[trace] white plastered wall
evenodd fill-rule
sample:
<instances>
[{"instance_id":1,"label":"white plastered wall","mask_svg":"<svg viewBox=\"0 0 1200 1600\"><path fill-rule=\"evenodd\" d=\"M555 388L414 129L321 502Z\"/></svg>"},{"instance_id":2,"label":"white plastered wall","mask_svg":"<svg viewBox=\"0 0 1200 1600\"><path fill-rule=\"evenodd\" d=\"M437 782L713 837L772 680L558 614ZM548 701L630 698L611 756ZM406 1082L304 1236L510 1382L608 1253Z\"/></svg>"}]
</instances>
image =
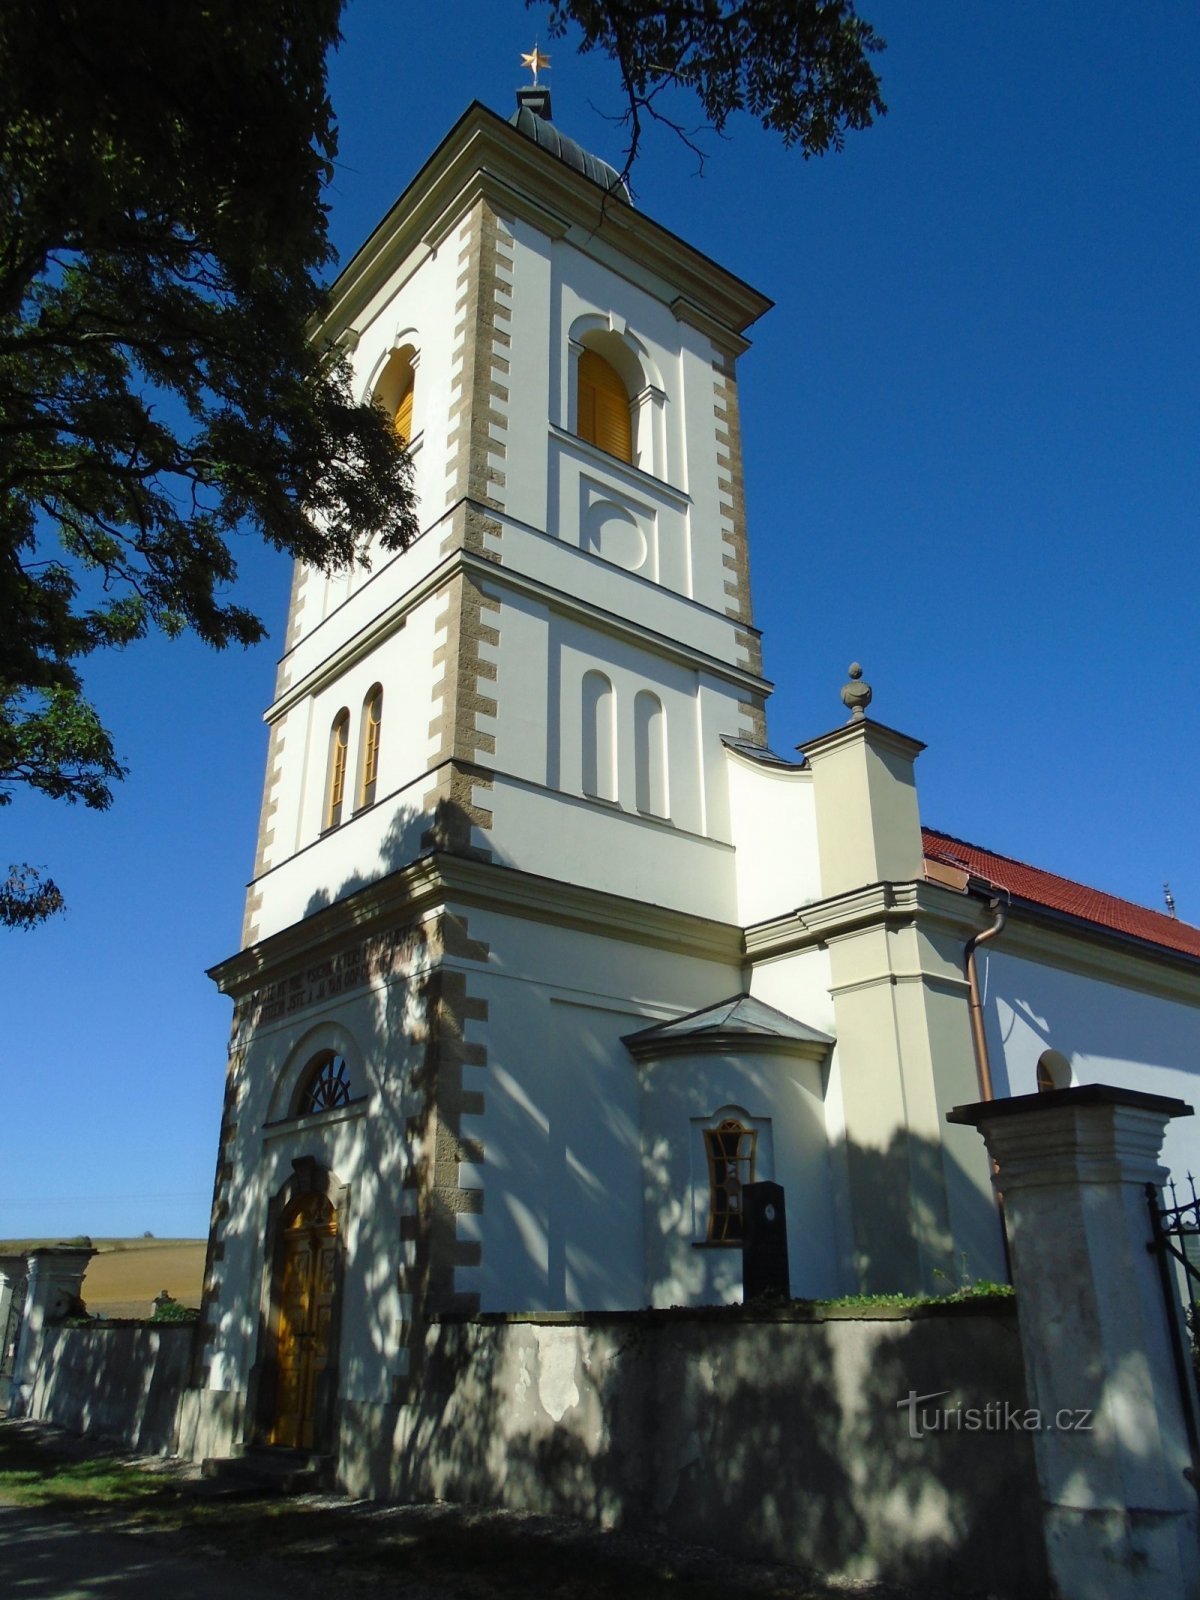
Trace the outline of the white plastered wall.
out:
<instances>
[{"instance_id":1,"label":"white plastered wall","mask_svg":"<svg viewBox=\"0 0 1200 1600\"><path fill-rule=\"evenodd\" d=\"M755 1179L779 1182L785 1191L791 1293L803 1297L835 1296L844 1286L838 1260L833 1180L825 1121L823 1065L802 1057L750 1049L737 1055L696 1052L644 1063L640 1068L643 1094L643 1172L646 1200L646 1271L649 1302L656 1306L726 1303L742 1298L741 1247L706 1243L709 1182L703 1128L725 1109L757 1131Z\"/></svg>"},{"instance_id":2,"label":"white plastered wall","mask_svg":"<svg viewBox=\"0 0 1200 1600\"><path fill-rule=\"evenodd\" d=\"M785 913L820 897L820 875L812 778L807 771L772 768L726 749L733 844L736 848L738 912L736 920L747 926Z\"/></svg>"},{"instance_id":3,"label":"white plastered wall","mask_svg":"<svg viewBox=\"0 0 1200 1600\"><path fill-rule=\"evenodd\" d=\"M1048 1049L1058 1050L1072 1065L1072 1084L1098 1083L1181 1099L1200 1113L1200 984L1192 1003L1007 954L997 943L979 958L992 1069L997 1095L1035 1093L1038 1057ZM1200 1116L1177 1119L1168 1125L1162 1158L1178 1182L1190 1171L1200 1177Z\"/></svg>"},{"instance_id":4,"label":"white plastered wall","mask_svg":"<svg viewBox=\"0 0 1200 1600\"><path fill-rule=\"evenodd\" d=\"M449 962L467 973L468 994L487 1001L487 1021L468 1023L467 1041L487 1042L487 1066L465 1068L464 1087L484 1093L483 1113L462 1117L463 1135L483 1141L483 1162L460 1165L460 1183L484 1191L482 1212L459 1218L460 1237L480 1241L482 1263L456 1272L456 1290L479 1293L483 1310L616 1309L645 1305L639 1071L621 1039L655 1022L714 1002L738 990L739 970L723 963L546 924L472 911L469 931L491 947L488 963ZM677 1134L685 1147L689 1129L684 1119Z\"/></svg>"},{"instance_id":5,"label":"white plastered wall","mask_svg":"<svg viewBox=\"0 0 1200 1600\"><path fill-rule=\"evenodd\" d=\"M426 692L435 642L436 599L431 597L409 613L404 625L337 677L297 703L287 714L287 736L276 789L275 840L265 864L271 869L256 883L263 900L258 915L259 938L290 925L417 855L429 820L424 811L431 702ZM376 682L384 689L376 802L365 809L356 806L361 757L363 699ZM342 706L351 712L342 824L324 834L331 728Z\"/></svg>"}]
</instances>

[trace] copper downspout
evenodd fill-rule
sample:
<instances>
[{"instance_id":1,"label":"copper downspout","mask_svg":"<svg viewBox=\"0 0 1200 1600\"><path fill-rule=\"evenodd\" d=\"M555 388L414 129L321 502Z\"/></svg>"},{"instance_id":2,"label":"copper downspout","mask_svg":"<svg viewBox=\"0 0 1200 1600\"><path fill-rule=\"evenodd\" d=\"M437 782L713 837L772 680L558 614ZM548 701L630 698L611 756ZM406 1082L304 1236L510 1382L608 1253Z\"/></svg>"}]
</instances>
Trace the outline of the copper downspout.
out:
<instances>
[{"instance_id":1,"label":"copper downspout","mask_svg":"<svg viewBox=\"0 0 1200 1600\"><path fill-rule=\"evenodd\" d=\"M1006 924L1007 914L998 899L992 899L989 909L996 913L993 924L970 939L965 946L965 964L969 995L969 1014L981 1100L988 1103L995 1098L986 1039L982 1005L975 956L977 947L999 936Z\"/></svg>"},{"instance_id":2,"label":"copper downspout","mask_svg":"<svg viewBox=\"0 0 1200 1600\"><path fill-rule=\"evenodd\" d=\"M965 946L965 963L969 994L969 1014L981 1100L987 1103L995 1099L990 1066L975 956L978 946L996 938L1006 926L1007 914L998 898L993 898L988 908L996 914L992 925L971 938ZM1003 1195L998 1189L996 1193L1007 1280L1012 1283L1011 1259ZM994 1159L990 1163L994 1182L999 1167Z\"/></svg>"}]
</instances>

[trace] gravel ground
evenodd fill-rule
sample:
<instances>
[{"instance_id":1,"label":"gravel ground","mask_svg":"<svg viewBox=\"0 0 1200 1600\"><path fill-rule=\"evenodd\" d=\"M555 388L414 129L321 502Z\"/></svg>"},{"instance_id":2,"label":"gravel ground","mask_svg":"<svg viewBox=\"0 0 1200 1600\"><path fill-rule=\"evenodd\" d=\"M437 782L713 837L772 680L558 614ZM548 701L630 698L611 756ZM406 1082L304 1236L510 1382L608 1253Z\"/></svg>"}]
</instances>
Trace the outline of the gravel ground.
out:
<instances>
[{"instance_id":1,"label":"gravel ground","mask_svg":"<svg viewBox=\"0 0 1200 1600\"><path fill-rule=\"evenodd\" d=\"M150 1507L79 1504L66 1513L171 1551L233 1564L242 1578L258 1573L265 1591L285 1581L296 1600L363 1595L404 1600L526 1600L530 1594L572 1600L646 1600L687 1591L688 1600L916 1600L917 1591L876 1584L833 1584L791 1568L748 1560L651 1534L600 1529L563 1517L517 1513L485 1506L441 1503L393 1505L329 1495L300 1495L277 1500L222 1488L201 1477L198 1465L173 1458L135 1456L96 1439L79 1439L42 1423L0 1421L0 1438L59 1460L115 1459L148 1475L163 1492L152 1497ZM918 1600L951 1600L922 1586Z\"/></svg>"}]
</instances>

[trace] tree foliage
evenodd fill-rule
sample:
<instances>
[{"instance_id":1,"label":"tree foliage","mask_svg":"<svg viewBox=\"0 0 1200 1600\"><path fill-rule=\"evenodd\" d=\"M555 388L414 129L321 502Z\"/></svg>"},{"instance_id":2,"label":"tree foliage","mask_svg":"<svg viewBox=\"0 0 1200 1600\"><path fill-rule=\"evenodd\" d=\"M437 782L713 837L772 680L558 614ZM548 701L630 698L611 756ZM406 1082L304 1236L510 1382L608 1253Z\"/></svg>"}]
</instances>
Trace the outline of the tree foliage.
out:
<instances>
[{"instance_id":1,"label":"tree foliage","mask_svg":"<svg viewBox=\"0 0 1200 1600\"><path fill-rule=\"evenodd\" d=\"M102 808L121 769L100 723L82 696L79 661L99 646L124 645L157 626L173 634L188 626L215 646L261 639L263 623L228 595L237 571L228 536L244 529L322 568L347 563L367 535L400 548L416 530L409 460L382 412L352 399L345 360L308 342L307 329L322 303L321 275L331 259L322 193L337 146L324 64L337 35L340 0L206 0L203 5L130 0L6 0L0 11L0 803L15 783Z\"/></svg>"},{"instance_id":2,"label":"tree foliage","mask_svg":"<svg viewBox=\"0 0 1200 1600\"><path fill-rule=\"evenodd\" d=\"M16 928L31 928L65 909L62 895L53 880L43 878L38 870L27 865L12 865L5 879L0 879L0 924Z\"/></svg>"},{"instance_id":3,"label":"tree foliage","mask_svg":"<svg viewBox=\"0 0 1200 1600\"><path fill-rule=\"evenodd\" d=\"M869 57L885 44L872 27L857 16L852 0L550 0L552 35L565 36L574 24L582 32L581 51L602 50L616 62L627 98L627 172L636 157L645 115L669 122L681 135L685 131L658 108L659 95L674 84L694 91L709 125L720 132L734 113L745 110L808 157L843 148L845 131L865 128L887 110Z\"/></svg>"},{"instance_id":4,"label":"tree foliage","mask_svg":"<svg viewBox=\"0 0 1200 1600\"><path fill-rule=\"evenodd\" d=\"M0 9L0 806L19 785L102 810L123 770L100 718L84 697L80 663L96 648L127 645L157 627L172 635L188 627L215 647L263 638L263 623L230 595L237 571L229 536L245 530L326 571L350 562L368 538L390 551L417 532L410 460L382 411L353 399L346 359L309 341L331 255L323 196L338 143L326 85L326 55L336 44L343 0L5 0ZM844 129L865 126L883 107L867 55L881 43L844 0L549 0L553 32L579 27L582 50L603 49L617 62L629 99L632 161L642 116L668 83L692 88L715 128L743 106L808 155L841 145ZM61 895L30 868L14 868L0 895L0 924L28 926L61 906Z\"/></svg>"}]
</instances>

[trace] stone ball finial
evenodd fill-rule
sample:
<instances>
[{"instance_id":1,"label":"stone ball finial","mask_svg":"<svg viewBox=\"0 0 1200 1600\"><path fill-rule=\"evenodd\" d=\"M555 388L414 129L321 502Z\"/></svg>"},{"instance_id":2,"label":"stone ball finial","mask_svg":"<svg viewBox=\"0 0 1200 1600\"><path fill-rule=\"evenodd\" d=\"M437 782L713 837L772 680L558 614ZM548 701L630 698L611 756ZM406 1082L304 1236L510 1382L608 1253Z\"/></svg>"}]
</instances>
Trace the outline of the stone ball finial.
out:
<instances>
[{"instance_id":1,"label":"stone ball finial","mask_svg":"<svg viewBox=\"0 0 1200 1600\"><path fill-rule=\"evenodd\" d=\"M841 699L851 712L850 721L864 720L867 707L872 700L873 692L869 684L861 681L863 669L858 662L852 662L848 668L850 680L841 690Z\"/></svg>"}]
</instances>

